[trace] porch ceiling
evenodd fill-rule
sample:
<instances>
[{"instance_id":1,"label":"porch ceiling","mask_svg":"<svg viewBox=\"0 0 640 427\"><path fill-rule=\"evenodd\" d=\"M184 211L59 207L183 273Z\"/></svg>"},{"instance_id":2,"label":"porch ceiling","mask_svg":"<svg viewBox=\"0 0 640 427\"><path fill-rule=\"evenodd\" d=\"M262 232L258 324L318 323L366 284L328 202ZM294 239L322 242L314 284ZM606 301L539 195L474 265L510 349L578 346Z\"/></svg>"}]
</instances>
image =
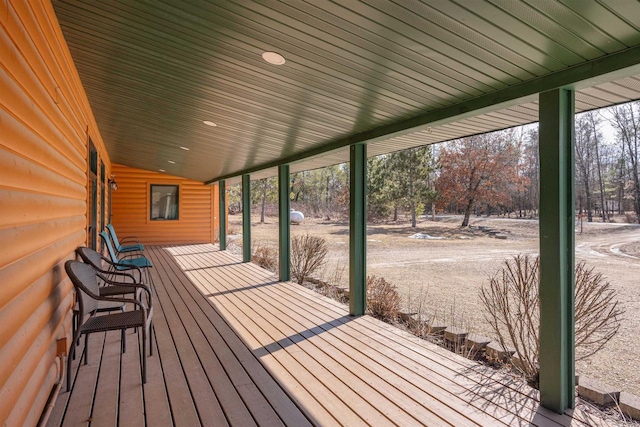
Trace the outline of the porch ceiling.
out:
<instances>
[{"instance_id":1,"label":"porch ceiling","mask_svg":"<svg viewBox=\"0 0 640 427\"><path fill-rule=\"evenodd\" d=\"M206 181L277 165L281 160L292 161L291 171L315 168L348 160L348 144L370 140L368 155L372 155L537 121L537 92L577 82L576 106L581 111L640 98L640 3L633 1L565 0L561 1L463 0L336 2L325 1L297 2L252 1L140 0L121 3L109 2L53 0L53 4L112 161L126 165ZM260 55L267 50L282 53L287 63L279 66L266 63ZM216 128L202 124L205 119L217 123ZM270 175L271 168L252 176Z\"/></svg>"}]
</instances>

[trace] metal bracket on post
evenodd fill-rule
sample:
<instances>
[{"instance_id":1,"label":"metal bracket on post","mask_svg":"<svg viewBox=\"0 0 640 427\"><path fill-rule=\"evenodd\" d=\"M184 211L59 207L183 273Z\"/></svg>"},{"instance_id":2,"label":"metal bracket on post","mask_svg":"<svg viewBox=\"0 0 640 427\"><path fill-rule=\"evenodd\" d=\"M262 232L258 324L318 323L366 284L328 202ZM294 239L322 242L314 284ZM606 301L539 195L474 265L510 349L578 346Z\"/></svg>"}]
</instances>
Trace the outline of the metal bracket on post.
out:
<instances>
[{"instance_id":1,"label":"metal bracket on post","mask_svg":"<svg viewBox=\"0 0 640 427\"><path fill-rule=\"evenodd\" d=\"M226 191L225 180L221 180L219 183L219 247L221 251L226 250L226 218L227 220L226 211Z\"/></svg>"},{"instance_id":2,"label":"metal bracket on post","mask_svg":"<svg viewBox=\"0 0 640 427\"><path fill-rule=\"evenodd\" d=\"M364 314L366 309L366 197L367 193L366 184L366 168L367 164L366 145L362 144L355 144L350 147L350 243L349 273L350 293L349 303L350 307L350 315L359 316Z\"/></svg>"},{"instance_id":3,"label":"metal bracket on post","mask_svg":"<svg viewBox=\"0 0 640 427\"><path fill-rule=\"evenodd\" d=\"M251 206L250 183L250 175L246 174L242 176L242 206L243 240L243 262L250 262L252 257L251 246Z\"/></svg>"},{"instance_id":4,"label":"metal bracket on post","mask_svg":"<svg viewBox=\"0 0 640 427\"><path fill-rule=\"evenodd\" d=\"M290 190L290 168L288 164L278 166L278 182L279 204L279 281L290 281Z\"/></svg>"},{"instance_id":5,"label":"metal bracket on post","mask_svg":"<svg viewBox=\"0 0 640 427\"><path fill-rule=\"evenodd\" d=\"M558 413L575 406L574 301L574 264L575 250L574 233L575 223L574 214L575 206L574 183L574 121L575 101L573 89L557 89L540 94L539 100L540 122L539 130L540 170L540 331L540 393L541 405Z\"/></svg>"}]
</instances>

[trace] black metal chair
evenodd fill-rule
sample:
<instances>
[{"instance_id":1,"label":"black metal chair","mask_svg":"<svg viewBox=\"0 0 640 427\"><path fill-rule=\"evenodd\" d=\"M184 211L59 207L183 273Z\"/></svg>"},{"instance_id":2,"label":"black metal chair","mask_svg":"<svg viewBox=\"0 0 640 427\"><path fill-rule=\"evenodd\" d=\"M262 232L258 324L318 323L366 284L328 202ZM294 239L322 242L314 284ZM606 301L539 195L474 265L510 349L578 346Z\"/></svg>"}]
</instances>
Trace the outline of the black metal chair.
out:
<instances>
[{"instance_id":1,"label":"black metal chair","mask_svg":"<svg viewBox=\"0 0 640 427\"><path fill-rule=\"evenodd\" d=\"M133 274L116 270L117 265L107 258L98 252L90 248L83 246L76 248L76 252L83 262L93 266L101 275L109 279L100 288L100 296L106 296L132 294L137 292L139 288L129 285L137 283L142 283L142 272L140 268L133 266L129 269L138 273L137 279Z\"/></svg>"},{"instance_id":2,"label":"black metal chair","mask_svg":"<svg viewBox=\"0 0 640 427\"><path fill-rule=\"evenodd\" d=\"M122 352L126 351L125 329L141 327L142 331L142 358L141 363L143 383L146 383L146 346L147 336L149 340L149 354L153 355L153 330L152 317L153 313L150 287L143 284L129 284L132 286L142 288L148 295L148 305L138 299L130 298L122 298L111 296L101 296L99 289L99 280L104 281L108 280L92 266L79 261L70 260L65 263L65 269L74 286L79 307L78 326L75 330L72 343L76 342L81 335L85 335L85 345L84 364L88 363L88 335L95 332L101 332L113 330L121 330L121 346ZM139 309L121 313L97 315L98 301L119 302L132 304ZM67 363L67 391L70 391L72 357L69 357ZM71 355L75 354L75 345L71 345Z\"/></svg>"},{"instance_id":3,"label":"black metal chair","mask_svg":"<svg viewBox=\"0 0 640 427\"><path fill-rule=\"evenodd\" d=\"M99 285L99 296L108 296L127 295L134 294L136 299L138 299L142 291L140 287L135 285L142 282L142 273L138 268L138 279L129 273L103 269L103 261L107 265L112 265L111 261L96 251L87 247L81 246L76 249L76 253L84 263L91 265L103 276L108 279ZM120 303L108 301L100 301L96 312L125 311L125 303ZM77 302L73 310L72 333L75 333L79 311Z\"/></svg>"}]
</instances>

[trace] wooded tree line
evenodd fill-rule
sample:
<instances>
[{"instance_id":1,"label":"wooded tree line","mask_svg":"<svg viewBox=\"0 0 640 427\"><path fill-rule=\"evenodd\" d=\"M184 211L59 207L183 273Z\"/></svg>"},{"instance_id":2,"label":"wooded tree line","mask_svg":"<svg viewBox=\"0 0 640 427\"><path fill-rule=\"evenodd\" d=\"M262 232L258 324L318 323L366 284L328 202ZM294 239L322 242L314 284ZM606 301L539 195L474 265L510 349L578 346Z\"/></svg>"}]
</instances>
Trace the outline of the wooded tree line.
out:
<instances>
[{"instance_id":1,"label":"wooded tree line","mask_svg":"<svg viewBox=\"0 0 640 427\"><path fill-rule=\"evenodd\" d=\"M382 155L368 160L368 215L371 220L397 220L400 213L409 215L414 228L419 214L455 213L464 215L463 225L467 225L471 216L495 214L522 217L537 217L539 202L539 158L537 125L530 125ZM612 214L622 214L627 222L640 222L640 177L639 173L640 117L640 101L577 115L575 133L576 211L588 220L610 221ZM342 164L315 170L292 173L290 187L291 206L307 215L332 219L347 217L349 202L349 165ZM274 214L277 204L277 178L252 181L252 203L264 222L264 215ZM240 186L230 189L229 199L231 212L241 210ZM613 138L604 138L603 133L606 123L614 132Z\"/></svg>"}]
</instances>

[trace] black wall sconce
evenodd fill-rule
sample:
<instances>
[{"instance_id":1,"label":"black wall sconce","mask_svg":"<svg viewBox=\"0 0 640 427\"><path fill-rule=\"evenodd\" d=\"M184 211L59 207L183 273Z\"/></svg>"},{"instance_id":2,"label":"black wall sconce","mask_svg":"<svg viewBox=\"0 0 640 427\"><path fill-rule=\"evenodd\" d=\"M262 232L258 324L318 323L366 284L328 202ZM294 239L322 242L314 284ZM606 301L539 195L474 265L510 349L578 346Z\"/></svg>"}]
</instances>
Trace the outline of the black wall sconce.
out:
<instances>
[{"instance_id":1,"label":"black wall sconce","mask_svg":"<svg viewBox=\"0 0 640 427\"><path fill-rule=\"evenodd\" d=\"M117 182L115 180L115 175L111 175L108 180L108 184L113 191L117 190L118 188Z\"/></svg>"}]
</instances>

